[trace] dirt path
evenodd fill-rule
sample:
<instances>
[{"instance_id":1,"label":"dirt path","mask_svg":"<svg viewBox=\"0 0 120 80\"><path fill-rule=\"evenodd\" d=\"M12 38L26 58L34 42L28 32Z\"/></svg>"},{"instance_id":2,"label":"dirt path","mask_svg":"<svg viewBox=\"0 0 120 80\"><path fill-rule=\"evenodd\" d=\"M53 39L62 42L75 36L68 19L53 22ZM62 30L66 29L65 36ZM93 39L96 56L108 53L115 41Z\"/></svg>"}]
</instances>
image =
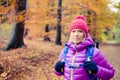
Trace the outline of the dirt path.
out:
<instances>
[{"instance_id":1,"label":"dirt path","mask_svg":"<svg viewBox=\"0 0 120 80\"><path fill-rule=\"evenodd\" d=\"M100 47L100 48L103 52L112 65L114 66L115 70L115 75L113 79L111 80L120 80L120 45L116 44L109 43L107 44L102 44Z\"/></svg>"}]
</instances>

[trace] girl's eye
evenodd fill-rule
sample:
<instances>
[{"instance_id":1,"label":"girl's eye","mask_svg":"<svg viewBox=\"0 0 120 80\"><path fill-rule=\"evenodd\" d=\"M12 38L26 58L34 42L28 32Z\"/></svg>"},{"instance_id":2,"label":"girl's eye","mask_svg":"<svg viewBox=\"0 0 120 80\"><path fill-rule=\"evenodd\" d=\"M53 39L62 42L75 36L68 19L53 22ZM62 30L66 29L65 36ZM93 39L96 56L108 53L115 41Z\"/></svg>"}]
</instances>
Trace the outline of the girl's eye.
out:
<instances>
[{"instance_id":1,"label":"girl's eye","mask_svg":"<svg viewBox=\"0 0 120 80\"><path fill-rule=\"evenodd\" d=\"M84 31L80 30L77 32L81 32L80 33Z\"/></svg>"},{"instance_id":2,"label":"girl's eye","mask_svg":"<svg viewBox=\"0 0 120 80\"><path fill-rule=\"evenodd\" d=\"M75 31L76 30L72 30L73 34Z\"/></svg>"}]
</instances>

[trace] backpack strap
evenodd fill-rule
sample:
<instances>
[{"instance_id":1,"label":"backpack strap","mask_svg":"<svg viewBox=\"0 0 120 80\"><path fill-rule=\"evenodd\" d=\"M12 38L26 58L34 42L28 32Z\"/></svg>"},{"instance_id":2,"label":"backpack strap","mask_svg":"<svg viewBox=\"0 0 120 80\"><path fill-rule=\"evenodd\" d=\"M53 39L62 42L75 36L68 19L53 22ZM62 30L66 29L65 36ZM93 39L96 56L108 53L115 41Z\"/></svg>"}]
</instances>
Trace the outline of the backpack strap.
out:
<instances>
[{"instance_id":1,"label":"backpack strap","mask_svg":"<svg viewBox=\"0 0 120 80\"><path fill-rule=\"evenodd\" d=\"M73 65L73 66L66 61L66 57L68 53L69 47L66 43L64 46L64 50L62 54L62 62L66 62L65 63L69 68L73 68L74 69L84 65L85 64L80 64L76 66Z\"/></svg>"},{"instance_id":2,"label":"backpack strap","mask_svg":"<svg viewBox=\"0 0 120 80\"><path fill-rule=\"evenodd\" d=\"M91 61L93 56L93 51L94 45L89 45L91 46L87 47L86 57L85 61ZM66 61L66 57L68 53L68 50L69 48L67 44L64 45L64 50L62 56L63 60L62 58L62 61Z\"/></svg>"},{"instance_id":3,"label":"backpack strap","mask_svg":"<svg viewBox=\"0 0 120 80\"><path fill-rule=\"evenodd\" d=\"M94 51L93 47L94 49L94 45L89 45L91 46L87 47L86 57L85 61L92 61L93 54L94 52L92 51Z\"/></svg>"},{"instance_id":4,"label":"backpack strap","mask_svg":"<svg viewBox=\"0 0 120 80\"><path fill-rule=\"evenodd\" d=\"M86 58L85 62L86 61L92 61L94 50L94 45L89 45L91 46L87 47ZM89 69L88 75L90 79L91 80L99 80L99 78L96 78L93 74L92 75L90 70Z\"/></svg>"},{"instance_id":5,"label":"backpack strap","mask_svg":"<svg viewBox=\"0 0 120 80\"><path fill-rule=\"evenodd\" d=\"M62 54L62 62L66 62L66 57L68 53L68 50L69 48L67 44L64 45L64 50Z\"/></svg>"}]
</instances>

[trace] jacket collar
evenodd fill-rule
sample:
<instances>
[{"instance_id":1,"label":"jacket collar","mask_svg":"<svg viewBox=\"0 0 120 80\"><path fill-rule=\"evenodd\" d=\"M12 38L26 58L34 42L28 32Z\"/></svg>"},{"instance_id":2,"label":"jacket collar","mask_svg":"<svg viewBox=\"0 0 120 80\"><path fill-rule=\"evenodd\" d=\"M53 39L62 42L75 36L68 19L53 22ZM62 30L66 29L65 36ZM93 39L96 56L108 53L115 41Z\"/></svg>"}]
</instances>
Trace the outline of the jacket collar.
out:
<instances>
[{"instance_id":1,"label":"jacket collar","mask_svg":"<svg viewBox=\"0 0 120 80\"><path fill-rule=\"evenodd\" d=\"M86 36L86 39L83 41L85 42L78 43L76 46L73 42L69 41L68 42L67 44L68 46L72 51L76 51L77 49L78 52L85 49L87 47L93 44L94 44L94 43L90 35Z\"/></svg>"}]
</instances>

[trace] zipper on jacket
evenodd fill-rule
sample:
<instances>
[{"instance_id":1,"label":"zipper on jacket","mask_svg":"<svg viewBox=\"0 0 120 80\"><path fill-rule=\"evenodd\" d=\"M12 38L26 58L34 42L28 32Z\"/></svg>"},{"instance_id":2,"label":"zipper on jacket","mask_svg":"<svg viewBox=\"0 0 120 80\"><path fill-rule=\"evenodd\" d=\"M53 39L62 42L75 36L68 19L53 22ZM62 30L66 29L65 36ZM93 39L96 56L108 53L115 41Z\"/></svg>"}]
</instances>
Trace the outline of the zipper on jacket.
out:
<instances>
[{"instance_id":1,"label":"zipper on jacket","mask_svg":"<svg viewBox=\"0 0 120 80\"><path fill-rule=\"evenodd\" d=\"M76 56L78 52L77 53L76 46L75 44L75 48L76 52L74 56L72 58L72 67L74 64L75 56ZM71 70L70 75L70 80L73 80L73 68L71 68L70 72Z\"/></svg>"}]
</instances>

